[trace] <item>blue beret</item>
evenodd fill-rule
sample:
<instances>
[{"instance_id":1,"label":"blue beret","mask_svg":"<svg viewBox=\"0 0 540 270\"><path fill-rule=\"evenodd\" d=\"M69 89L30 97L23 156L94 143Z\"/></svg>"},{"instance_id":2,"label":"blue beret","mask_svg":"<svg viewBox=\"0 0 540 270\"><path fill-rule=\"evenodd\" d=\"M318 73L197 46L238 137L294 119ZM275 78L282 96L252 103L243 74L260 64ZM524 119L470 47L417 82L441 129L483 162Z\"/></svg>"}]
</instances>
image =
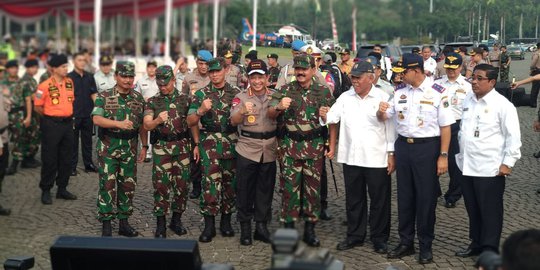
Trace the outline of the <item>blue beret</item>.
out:
<instances>
[{"instance_id":1,"label":"blue beret","mask_svg":"<svg viewBox=\"0 0 540 270\"><path fill-rule=\"evenodd\" d=\"M213 57L209 50L199 50L197 55L197 59L203 61L207 62L213 59Z\"/></svg>"},{"instance_id":2,"label":"blue beret","mask_svg":"<svg viewBox=\"0 0 540 270\"><path fill-rule=\"evenodd\" d=\"M292 50L296 51L300 51L301 48L306 45L306 43L300 40L294 40L291 45Z\"/></svg>"}]
</instances>

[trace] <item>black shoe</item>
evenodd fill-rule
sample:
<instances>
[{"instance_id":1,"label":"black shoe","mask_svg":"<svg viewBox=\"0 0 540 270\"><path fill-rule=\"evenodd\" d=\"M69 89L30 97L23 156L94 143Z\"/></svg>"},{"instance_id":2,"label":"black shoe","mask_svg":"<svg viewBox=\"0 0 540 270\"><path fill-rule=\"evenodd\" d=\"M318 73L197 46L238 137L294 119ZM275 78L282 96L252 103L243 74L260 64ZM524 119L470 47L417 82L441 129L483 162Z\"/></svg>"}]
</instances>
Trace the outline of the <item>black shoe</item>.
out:
<instances>
[{"instance_id":1,"label":"black shoe","mask_svg":"<svg viewBox=\"0 0 540 270\"><path fill-rule=\"evenodd\" d=\"M24 158L22 162L21 163L21 168L36 168L41 166L41 163L33 158L34 157Z\"/></svg>"},{"instance_id":2,"label":"black shoe","mask_svg":"<svg viewBox=\"0 0 540 270\"><path fill-rule=\"evenodd\" d=\"M540 151L536 152L533 154L533 157L538 158L540 158Z\"/></svg>"},{"instance_id":3,"label":"black shoe","mask_svg":"<svg viewBox=\"0 0 540 270\"><path fill-rule=\"evenodd\" d=\"M148 158L148 157L144 159L144 163L149 163L151 160L151 158Z\"/></svg>"},{"instance_id":4,"label":"black shoe","mask_svg":"<svg viewBox=\"0 0 540 270\"><path fill-rule=\"evenodd\" d=\"M17 171L17 169L19 162L18 160L13 160L9 168L7 169L6 174L7 175L14 175Z\"/></svg>"},{"instance_id":5,"label":"black shoe","mask_svg":"<svg viewBox=\"0 0 540 270\"><path fill-rule=\"evenodd\" d=\"M87 166L86 166L84 171L88 173L88 172L92 172L97 173L98 171L97 167L95 165L91 163L92 164L90 164Z\"/></svg>"},{"instance_id":6,"label":"black shoe","mask_svg":"<svg viewBox=\"0 0 540 270\"><path fill-rule=\"evenodd\" d=\"M78 174L76 169L72 169L70 175L71 176L77 176L77 174Z\"/></svg>"},{"instance_id":7,"label":"black shoe","mask_svg":"<svg viewBox=\"0 0 540 270\"><path fill-rule=\"evenodd\" d=\"M540 194L540 189L537 189L536 193L539 194Z\"/></svg>"},{"instance_id":8,"label":"black shoe","mask_svg":"<svg viewBox=\"0 0 540 270\"><path fill-rule=\"evenodd\" d=\"M127 219L120 219L119 225L119 229L118 234L123 236L130 237L135 237L139 235L139 234L134 228L130 226Z\"/></svg>"},{"instance_id":9,"label":"black shoe","mask_svg":"<svg viewBox=\"0 0 540 270\"><path fill-rule=\"evenodd\" d=\"M355 247L362 246L363 246L364 242L365 241L357 240L353 240L347 239L339 243L338 244L336 248L337 250L342 251L351 249Z\"/></svg>"},{"instance_id":10,"label":"black shoe","mask_svg":"<svg viewBox=\"0 0 540 270\"><path fill-rule=\"evenodd\" d=\"M246 246L252 245L251 230L251 222L241 222L240 226L241 230L240 240L240 244Z\"/></svg>"},{"instance_id":11,"label":"black shoe","mask_svg":"<svg viewBox=\"0 0 540 270\"><path fill-rule=\"evenodd\" d=\"M423 251L425 252L420 252L419 258L418 259L418 263L421 264L428 264L433 262L433 256L431 251Z\"/></svg>"},{"instance_id":12,"label":"black shoe","mask_svg":"<svg viewBox=\"0 0 540 270\"><path fill-rule=\"evenodd\" d=\"M50 205L52 204L52 200L50 191L46 190L48 191L42 191L41 200L42 204L46 205Z\"/></svg>"},{"instance_id":13,"label":"black shoe","mask_svg":"<svg viewBox=\"0 0 540 270\"><path fill-rule=\"evenodd\" d=\"M374 246L374 251L379 254L387 254L388 252L388 247L386 243L374 243L373 248Z\"/></svg>"},{"instance_id":14,"label":"black shoe","mask_svg":"<svg viewBox=\"0 0 540 270\"><path fill-rule=\"evenodd\" d=\"M305 224L303 241L309 246L315 247L319 247L320 245L320 241L317 237L314 230L315 226L315 223L310 222L306 222Z\"/></svg>"},{"instance_id":15,"label":"black shoe","mask_svg":"<svg viewBox=\"0 0 540 270\"><path fill-rule=\"evenodd\" d=\"M10 209L2 208L4 207L0 206L0 216L6 216L10 215L11 211Z\"/></svg>"},{"instance_id":16,"label":"black shoe","mask_svg":"<svg viewBox=\"0 0 540 270\"><path fill-rule=\"evenodd\" d=\"M284 228L295 229L295 223L293 222L287 222L289 223L285 223L283 224Z\"/></svg>"},{"instance_id":17,"label":"black shoe","mask_svg":"<svg viewBox=\"0 0 540 270\"><path fill-rule=\"evenodd\" d=\"M220 222L220 229L222 236L227 237L233 237L234 235L234 231L231 225L231 215L230 213L228 214L222 214Z\"/></svg>"},{"instance_id":18,"label":"black shoe","mask_svg":"<svg viewBox=\"0 0 540 270\"><path fill-rule=\"evenodd\" d=\"M344 226L348 226L348 222L349 221L345 220L343 221L342 221L341 225Z\"/></svg>"},{"instance_id":19,"label":"black shoe","mask_svg":"<svg viewBox=\"0 0 540 270\"><path fill-rule=\"evenodd\" d=\"M111 220L103 220L102 223L102 237L112 237L112 231Z\"/></svg>"},{"instance_id":20,"label":"black shoe","mask_svg":"<svg viewBox=\"0 0 540 270\"><path fill-rule=\"evenodd\" d=\"M445 207L448 208L455 208L456 206L456 202L451 202L447 201L445 204Z\"/></svg>"},{"instance_id":21,"label":"black shoe","mask_svg":"<svg viewBox=\"0 0 540 270\"><path fill-rule=\"evenodd\" d=\"M189 198L191 199L195 199L199 198L199 197L201 193L201 191L199 190L193 189L191 193L189 194Z\"/></svg>"},{"instance_id":22,"label":"black shoe","mask_svg":"<svg viewBox=\"0 0 540 270\"><path fill-rule=\"evenodd\" d=\"M481 255L482 251L480 248L474 248L468 247L467 249L458 251L455 254L456 256L464 258Z\"/></svg>"},{"instance_id":23,"label":"black shoe","mask_svg":"<svg viewBox=\"0 0 540 270\"><path fill-rule=\"evenodd\" d=\"M60 190L58 190L56 196L57 199L72 200L77 200L77 196L64 189Z\"/></svg>"},{"instance_id":24,"label":"black shoe","mask_svg":"<svg viewBox=\"0 0 540 270\"><path fill-rule=\"evenodd\" d=\"M186 234L187 234L187 231L183 225L181 219L181 213L173 212L173 214L169 227L173 232L179 236Z\"/></svg>"},{"instance_id":25,"label":"black shoe","mask_svg":"<svg viewBox=\"0 0 540 270\"><path fill-rule=\"evenodd\" d=\"M269 231L268 230L266 222L256 222L256 228L254 234L254 239L266 243L271 243L270 235L271 237L271 235Z\"/></svg>"},{"instance_id":26,"label":"black shoe","mask_svg":"<svg viewBox=\"0 0 540 270\"><path fill-rule=\"evenodd\" d=\"M387 258L392 259L403 258L401 257L413 255L415 252L415 250L413 246L408 246L400 244L393 250L388 253Z\"/></svg>"},{"instance_id":27,"label":"black shoe","mask_svg":"<svg viewBox=\"0 0 540 270\"><path fill-rule=\"evenodd\" d=\"M215 217L213 216L204 215L205 225L205 227L203 231L199 237L199 241L202 242L211 242L212 238L216 236L215 223Z\"/></svg>"},{"instance_id":28,"label":"black shoe","mask_svg":"<svg viewBox=\"0 0 540 270\"><path fill-rule=\"evenodd\" d=\"M323 208L325 209L322 209L320 215L320 219L323 220L327 221L332 219L332 217L329 213L327 208Z\"/></svg>"},{"instance_id":29,"label":"black shoe","mask_svg":"<svg viewBox=\"0 0 540 270\"><path fill-rule=\"evenodd\" d=\"M166 220L165 216L158 216L157 219L157 223L155 232L154 237L157 238L166 238L166 230L167 232L166 225Z\"/></svg>"}]
</instances>

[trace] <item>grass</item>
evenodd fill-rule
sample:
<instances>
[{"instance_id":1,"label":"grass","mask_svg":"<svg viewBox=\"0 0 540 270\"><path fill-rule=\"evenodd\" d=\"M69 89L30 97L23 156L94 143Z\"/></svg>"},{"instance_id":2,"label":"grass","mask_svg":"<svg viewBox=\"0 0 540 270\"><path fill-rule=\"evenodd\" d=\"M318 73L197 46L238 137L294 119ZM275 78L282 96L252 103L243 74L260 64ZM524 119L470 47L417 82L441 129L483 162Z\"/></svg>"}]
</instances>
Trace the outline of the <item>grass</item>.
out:
<instances>
[{"instance_id":1,"label":"grass","mask_svg":"<svg viewBox=\"0 0 540 270\"><path fill-rule=\"evenodd\" d=\"M263 60L266 61L266 56L269 54L273 53L277 54L279 58L278 59L280 63L284 63L292 60L292 56L291 49L289 48L285 48L267 47L257 46L256 50L257 50L258 54L258 58ZM243 45L242 47L242 51L243 53L242 58L248 53L251 47L251 45L247 46L248 45Z\"/></svg>"}]
</instances>

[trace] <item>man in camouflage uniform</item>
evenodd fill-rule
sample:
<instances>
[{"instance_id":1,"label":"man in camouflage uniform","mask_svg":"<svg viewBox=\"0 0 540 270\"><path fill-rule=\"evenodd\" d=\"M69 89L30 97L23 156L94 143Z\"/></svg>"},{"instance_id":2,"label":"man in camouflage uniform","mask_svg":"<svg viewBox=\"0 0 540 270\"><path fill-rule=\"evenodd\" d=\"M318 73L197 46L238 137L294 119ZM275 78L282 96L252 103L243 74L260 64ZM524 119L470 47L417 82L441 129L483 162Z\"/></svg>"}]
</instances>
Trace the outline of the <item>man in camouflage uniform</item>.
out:
<instances>
[{"instance_id":1,"label":"man in camouflage uniform","mask_svg":"<svg viewBox=\"0 0 540 270\"><path fill-rule=\"evenodd\" d=\"M330 149L325 154L325 142L319 116L322 111L327 111L334 102L330 89L312 80L316 70L315 60L312 56L306 55L295 56L293 66L295 73L296 81L288 84L272 95L272 100L269 105L268 116L273 119L283 114L281 119L285 125L286 131L284 139L280 141L280 146L284 151L283 163L284 167L285 184L283 189L281 219L286 228L294 228L294 223L303 213L305 224L303 241L312 246L319 246L320 242L315 234L314 227L319 218L321 205L320 198L321 175L324 163L324 156L332 158L334 154L334 142L330 141ZM335 139L336 125L329 125L330 137Z\"/></svg>"},{"instance_id":2,"label":"man in camouflage uniform","mask_svg":"<svg viewBox=\"0 0 540 270\"><path fill-rule=\"evenodd\" d=\"M507 49L505 45L503 45L502 47L501 45L500 62L500 81L503 82L509 82L509 74L511 59L507 53Z\"/></svg>"},{"instance_id":3,"label":"man in camouflage uniform","mask_svg":"<svg viewBox=\"0 0 540 270\"><path fill-rule=\"evenodd\" d=\"M32 96L37 88L37 81L33 78L38 70L38 62L35 60L27 60L25 64L26 70L25 74L16 84L11 87L11 109L9 115L11 139L13 143L12 154L12 162L7 172L8 176L16 173L18 164L22 161L22 168L35 168L41 165L33 158L37 152L38 146L35 142L36 137L39 139L36 128L37 124L36 118L33 113Z\"/></svg>"},{"instance_id":4,"label":"man in camouflage uniform","mask_svg":"<svg viewBox=\"0 0 540 270\"><path fill-rule=\"evenodd\" d=\"M17 60L11 60L5 63L5 68L4 77L0 84L0 88L3 94L6 99L6 106L9 112L13 106L12 90L19 80L18 74L19 66ZM11 175L15 173L12 168L13 167L17 168L18 164L12 161L12 163L6 172L7 175ZM14 141L19 138L14 138L11 134L10 136L10 140ZM10 120L10 122L10 128L12 125ZM11 115L11 112L8 114Z\"/></svg>"},{"instance_id":5,"label":"man in camouflage uniform","mask_svg":"<svg viewBox=\"0 0 540 270\"><path fill-rule=\"evenodd\" d=\"M224 59L220 58L208 62L211 84L197 91L192 98L187 120L194 134L198 134L198 126L199 120L202 125L200 140L200 155L202 163L203 172L202 189L203 193L200 197L201 212L205 221L205 227L199 238L200 242L210 242L216 234L215 225L215 216L221 213L220 229L223 236L228 237L234 236L234 231L231 226L231 217L235 204L235 158L236 154L234 146L238 139L236 128L231 126L229 120L234 96L240 92L239 88L232 86L225 81ZM199 145L197 139L194 135L195 145Z\"/></svg>"},{"instance_id":6,"label":"man in camouflage uniform","mask_svg":"<svg viewBox=\"0 0 540 270\"><path fill-rule=\"evenodd\" d=\"M147 141L147 134L143 127L143 112L145 103L141 94L135 91L132 87L135 74L135 67L132 62L118 61L116 65L115 77L117 84L113 88L99 93L95 101L95 106L92 112L94 125L99 126L97 148L98 152L99 182L99 189L97 202L98 210L98 219L103 223L102 236L112 236L111 219L119 218L119 234L129 237L135 237L139 233L127 222L133 211L132 202L137 179L137 169L136 162L142 162L145 158L148 145L144 145L137 159L138 141L137 134L143 143ZM117 207L117 212L113 208L115 203Z\"/></svg>"},{"instance_id":7,"label":"man in camouflage uniform","mask_svg":"<svg viewBox=\"0 0 540 270\"><path fill-rule=\"evenodd\" d=\"M267 57L269 68L268 72L269 74L269 87L271 88L275 88L281 71L281 67L278 62L278 55L274 53L270 54L268 54Z\"/></svg>"},{"instance_id":8,"label":"man in camouflage uniform","mask_svg":"<svg viewBox=\"0 0 540 270\"><path fill-rule=\"evenodd\" d=\"M8 112L6 107L5 98L0 92L0 153L0 194L2 191L2 183L4 179L6 170L8 163L9 158L8 141L9 143L8 134L8 127L9 123L8 118ZM11 211L10 209L4 208L0 204L0 215L5 216L10 215Z\"/></svg>"},{"instance_id":9,"label":"man in camouflage uniform","mask_svg":"<svg viewBox=\"0 0 540 270\"><path fill-rule=\"evenodd\" d=\"M159 93L149 99L145 106L144 119L144 128L151 131L151 137L150 141L153 145L152 154L153 159L152 174L152 180L154 188L154 214L157 218L157 227L155 233L156 238L166 238L166 216L171 208L173 213L171 222L169 226L178 236L188 233L181 223L181 217L186 208L186 204L188 189L188 183L190 171L190 157L189 130L186 120L189 104L189 99L187 95L183 95L175 89L175 82L172 68L168 66L159 66L156 72L156 82L159 88ZM172 193L172 206L169 199Z\"/></svg>"}]
</instances>

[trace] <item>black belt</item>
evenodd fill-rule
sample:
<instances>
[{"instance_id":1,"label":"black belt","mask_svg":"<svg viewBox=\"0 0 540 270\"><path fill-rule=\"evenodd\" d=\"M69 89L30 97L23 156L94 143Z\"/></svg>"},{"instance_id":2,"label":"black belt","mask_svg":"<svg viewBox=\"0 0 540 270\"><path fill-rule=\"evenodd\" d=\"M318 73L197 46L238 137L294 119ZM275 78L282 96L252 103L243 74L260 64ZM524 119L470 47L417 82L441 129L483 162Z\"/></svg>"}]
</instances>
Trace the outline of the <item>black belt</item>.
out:
<instances>
[{"instance_id":1,"label":"black belt","mask_svg":"<svg viewBox=\"0 0 540 270\"><path fill-rule=\"evenodd\" d=\"M323 130L324 129L320 128L319 129L315 129L308 132L295 132L287 131L286 134L289 138L295 141L299 141L312 140L323 136Z\"/></svg>"},{"instance_id":2,"label":"black belt","mask_svg":"<svg viewBox=\"0 0 540 270\"><path fill-rule=\"evenodd\" d=\"M226 128L222 128L221 126L203 126L204 128L204 132L221 133L225 133L229 134L233 133L237 131L237 128L228 125ZM201 131L203 131L202 129Z\"/></svg>"},{"instance_id":3,"label":"black belt","mask_svg":"<svg viewBox=\"0 0 540 270\"><path fill-rule=\"evenodd\" d=\"M270 139L276 136L277 132L275 130L270 132L254 132L242 130L241 129L240 133L242 136L251 138L256 139Z\"/></svg>"},{"instance_id":4,"label":"black belt","mask_svg":"<svg viewBox=\"0 0 540 270\"><path fill-rule=\"evenodd\" d=\"M489 60L492 62L498 62L500 60Z\"/></svg>"},{"instance_id":5,"label":"black belt","mask_svg":"<svg viewBox=\"0 0 540 270\"><path fill-rule=\"evenodd\" d=\"M425 143L438 140L441 138L439 136L433 137L415 138L410 138L399 135L398 138L399 139L402 141L404 141L410 144L416 144Z\"/></svg>"},{"instance_id":6,"label":"black belt","mask_svg":"<svg viewBox=\"0 0 540 270\"><path fill-rule=\"evenodd\" d=\"M55 122L70 122L72 121L72 117L71 116L69 117L61 117L53 116L43 115L44 118L47 119L51 120Z\"/></svg>"},{"instance_id":7,"label":"black belt","mask_svg":"<svg viewBox=\"0 0 540 270\"><path fill-rule=\"evenodd\" d=\"M157 133L157 140L169 142L175 141L179 141L185 138L189 138L189 134L188 132L185 132L181 133L176 133L172 134L164 135L160 133Z\"/></svg>"},{"instance_id":8,"label":"black belt","mask_svg":"<svg viewBox=\"0 0 540 270\"><path fill-rule=\"evenodd\" d=\"M113 138L119 139L128 140L135 138L136 138L139 132L138 131L126 132L112 132L107 129L103 129L103 135L106 136Z\"/></svg>"},{"instance_id":9,"label":"black belt","mask_svg":"<svg viewBox=\"0 0 540 270\"><path fill-rule=\"evenodd\" d=\"M13 113L21 111L24 111L25 109L25 107L23 106L20 107L12 108L11 107L10 112Z\"/></svg>"}]
</instances>

